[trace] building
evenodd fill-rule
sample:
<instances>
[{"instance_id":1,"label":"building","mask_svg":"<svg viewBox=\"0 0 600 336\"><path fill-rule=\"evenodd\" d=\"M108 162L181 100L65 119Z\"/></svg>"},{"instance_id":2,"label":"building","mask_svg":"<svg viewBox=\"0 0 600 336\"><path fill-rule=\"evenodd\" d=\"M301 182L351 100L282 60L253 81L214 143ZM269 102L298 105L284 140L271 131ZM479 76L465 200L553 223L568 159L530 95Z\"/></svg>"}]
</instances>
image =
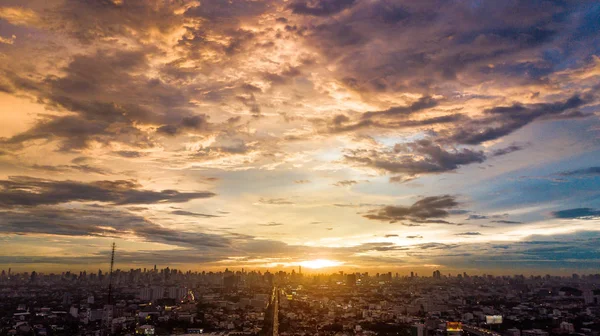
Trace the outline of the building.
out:
<instances>
[{"instance_id":1,"label":"building","mask_svg":"<svg viewBox=\"0 0 600 336\"><path fill-rule=\"evenodd\" d=\"M356 274L352 273L354 274L347 274L346 277L346 285L349 286L355 286L356 284Z\"/></svg>"},{"instance_id":2,"label":"building","mask_svg":"<svg viewBox=\"0 0 600 336\"><path fill-rule=\"evenodd\" d=\"M506 336L521 336L521 334L520 330L515 328L511 328L511 329L506 330L504 334Z\"/></svg>"},{"instance_id":3,"label":"building","mask_svg":"<svg viewBox=\"0 0 600 336\"><path fill-rule=\"evenodd\" d=\"M566 322L561 322L560 325L560 330L564 332L570 333L574 333L575 331L574 325L572 323Z\"/></svg>"},{"instance_id":4,"label":"building","mask_svg":"<svg viewBox=\"0 0 600 336\"><path fill-rule=\"evenodd\" d=\"M104 305L102 312L102 323L105 328L111 328L114 315L114 309L113 305Z\"/></svg>"},{"instance_id":5,"label":"building","mask_svg":"<svg viewBox=\"0 0 600 336\"><path fill-rule=\"evenodd\" d=\"M145 287L140 290L140 294L139 295L141 300L146 301L151 301L152 299L152 288Z\"/></svg>"},{"instance_id":6,"label":"building","mask_svg":"<svg viewBox=\"0 0 600 336\"><path fill-rule=\"evenodd\" d=\"M167 290L167 298L171 299L175 299L179 300L185 297L187 293L187 292L186 288L180 287L169 287Z\"/></svg>"},{"instance_id":7,"label":"building","mask_svg":"<svg viewBox=\"0 0 600 336\"><path fill-rule=\"evenodd\" d=\"M523 330L521 334L523 336L547 336L549 335L548 332L543 331L539 329L531 329L529 330Z\"/></svg>"},{"instance_id":8,"label":"building","mask_svg":"<svg viewBox=\"0 0 600 336\"><path fill-rule=\"evenodd\" d=\"M425 325L420 323L415 323L417 324L412 325L410 330L411 334L411 336L425 336Z\"/></svg>"},{"instance_id":9,"label":"building","mask_svg":"<svg viewBox=\"0 0 600 336\"><path fill-rule=\"evenodd\" d=\"M151 301L154 301L162 299L165 297L165 291L164 287L159 286L155 286L151 288L152 292L151 297Z\"/></svg>"}]
</instances>

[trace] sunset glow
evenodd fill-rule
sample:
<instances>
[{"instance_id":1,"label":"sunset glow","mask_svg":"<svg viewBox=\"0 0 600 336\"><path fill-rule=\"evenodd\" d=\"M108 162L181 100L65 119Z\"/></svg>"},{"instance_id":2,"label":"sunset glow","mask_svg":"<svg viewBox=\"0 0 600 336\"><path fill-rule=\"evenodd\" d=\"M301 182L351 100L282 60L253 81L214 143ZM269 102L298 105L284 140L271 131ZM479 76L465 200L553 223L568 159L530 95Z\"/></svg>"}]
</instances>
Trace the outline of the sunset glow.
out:
<instances>
[{"instance_id":1,"label":"sunset glow","mask_svg":"<svg viewBox=\"0 0 600 336\"><path fill-rule=\"evenodd\" d=\"M127 269L169 265L177 269L290 270L299 266L319 270L387 271L430 270L426 265L439 265L439 270L494 274L509 269L526 273L568 273L597 269L600 209L600 5L593 1L509 1L257 0L147 1L0 0L0 269L74 271L107 269L111 243L117 243L119 268Z\"/></svg>"},{"instance_id":2,"label":"sunset glow","mask_svg":"<svg viewBox=\"0 0 600 336\"><path fill-rule=\"evenodd\" d=\"M311 269L320 269L330 267L334 267L338 266L343 265L343 262L336 261L324 259L318 259L314 260L310 260L299 263L302 267L305 267Z\"/></svg>"}]
</instances>

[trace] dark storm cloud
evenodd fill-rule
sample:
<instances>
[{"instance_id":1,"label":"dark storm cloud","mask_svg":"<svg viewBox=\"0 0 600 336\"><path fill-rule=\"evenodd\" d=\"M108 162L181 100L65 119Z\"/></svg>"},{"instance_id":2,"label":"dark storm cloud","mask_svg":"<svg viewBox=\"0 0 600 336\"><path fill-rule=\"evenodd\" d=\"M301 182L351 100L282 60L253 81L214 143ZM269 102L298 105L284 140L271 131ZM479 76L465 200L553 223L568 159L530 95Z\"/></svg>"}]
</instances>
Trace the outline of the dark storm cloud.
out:
<instances>
[{"instance_id":1,"label":"dark storm cloud","mask_svg":"<svg viewBox=\"0 0 600 336\"><path fill-rule=\"evenodd\" d=\"M569 209L552 212L553 217L563 219L594 219L600 217L600 211L592 208L572 208L574 209Z\"/></svg>"},{"instance_id":2,"label":"dark storm cloud","mask_svg":"<svg viewBox=\"0 0 600 336\"><path fill-rule=\"evenodd\" d=\"M436 144L429 140L421 140L406 144L396 144L392 151L360 150L350 150L345 156L345 160L349 162L393 173L399 173L408 175L429 174L448 172L456 169L463 165L474 163L481 163L486 159L485 154L481 151L476 151L469 149L446 149L441 146Z\"/></svg>"},{"instance_id":3,"label":"dark storm cloud","mask_svg":"<svg viewBox=\"0 0 600 336\"><path fill-rule=\"evenodd\" d=\"M118 205L164 203L177 203L186 202L193 199L208 198L216 195L211 192L181 192L174 190L165 190L159 191L145 190L135 181L129 180L99 181L87 183L67 180L63 181L58 181L28 177L11 177L7 180L0 180L0 207L27 206L33 206L57 204L71 202L103 202Z\"/></svg>"},{"instance_id":4,"label":"dark storm cloud","mask_svg":"<svg viewBox=\"0 0 600 336\"><path fill-rule=\"evenodd\" d=\"M410 206L385 206L379 209L372 210L367 213L363 217L374 220L394 222L401 220L413 220L415 221L442 218L449 216L448 210L459 205L454 196L446 195L441 196L434 196L426 197L416 202Z\"/></svg>"},{"instance_id":5,"label":"dark storm cloud","mask_svg":"<svg viewBox=\"0 0 600 336\"><path fill-rule=\"evenodd\" d=\"M354 5L357 0L297 0L288 6L294 14L308 15L315 16L327 16L335 14L340 12Z\"/></svg>"},{"instance_id":6,"label":"dark storm cloud","mask_svg":"<svg viewBox=\"0 0 600 336\"><path fill-rule=\"evenodd\" d=\"M33 209L8 211L0 211L0 231L6 233L30 235L28 234L46 234L66 236L74 236L121 237L133 234L148 241L177 245L192 246L196 248L211 247L228 247L232 239L222 236L197 232L190 232L169 229L151 222L143 217L119 211L115 211L83 209L66 209L55 207L38 207Z\"/></svg>"}]
</instances>

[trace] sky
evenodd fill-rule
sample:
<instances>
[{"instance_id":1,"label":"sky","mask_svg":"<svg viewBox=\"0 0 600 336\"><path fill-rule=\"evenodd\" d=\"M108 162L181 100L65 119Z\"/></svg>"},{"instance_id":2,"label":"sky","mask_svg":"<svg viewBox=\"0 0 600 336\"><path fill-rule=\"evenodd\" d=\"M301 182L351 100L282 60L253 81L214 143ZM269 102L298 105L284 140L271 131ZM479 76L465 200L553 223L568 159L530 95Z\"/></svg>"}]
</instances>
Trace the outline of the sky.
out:
<instances>
[{"instance_id":1,"label":"sky","mask_svg":"<svg viewBox=\"0 0 600 336\"><path fill-rule=\"evenodd\" d=\"M30 0L0 0L0 269L41 271L92 270L108 266L111 242L117 242L116 266L122 269L161 266L200 270L240 269L291 270L298 266L321 271L335 270L432 274L438 268L444 273L496 274L597 273L600 261L600 3L586 0L228 0Z\"/></svg>"}]
</instances>

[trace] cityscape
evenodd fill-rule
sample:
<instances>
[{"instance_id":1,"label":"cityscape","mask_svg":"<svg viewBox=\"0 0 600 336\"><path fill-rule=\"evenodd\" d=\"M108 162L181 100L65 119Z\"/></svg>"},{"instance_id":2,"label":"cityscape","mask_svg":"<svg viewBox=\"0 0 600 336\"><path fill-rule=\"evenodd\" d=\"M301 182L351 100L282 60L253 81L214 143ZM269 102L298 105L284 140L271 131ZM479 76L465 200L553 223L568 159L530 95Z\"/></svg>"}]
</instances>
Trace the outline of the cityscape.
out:
<instances>
[{"instance_id":1,"label":"cityscape","mask_svg":"<svg viewBox=\"0 0 600 336\"><path fill-rule=\"evenodd\" d=\"M132 336L136 335L299 336L600 336L600 0L0 0L0 336Z\"/></svg>"},{"instance_id":2,"label":"cityscape","mask_svg":"<svg viewBox=\"0 0 600 336\"><path fill-rule=\"evenodd\" d=\"M600 274L561 276L505 276L457 274L442 274L437 270L429 275L388 273L327 273L319 272L303 273L301 267L290 272L248 271L197 272L155 267L151 268L123 270L118 269L111 273L101 272L25 273L13 273L3 270L0 276L0 310L3 314L0 335L232 335L404 335L408 336L441 335L517 336L580 335L597 335L600 328ZM113 293L107 292L112 283Z\"/></svg>"}]
</instances>

